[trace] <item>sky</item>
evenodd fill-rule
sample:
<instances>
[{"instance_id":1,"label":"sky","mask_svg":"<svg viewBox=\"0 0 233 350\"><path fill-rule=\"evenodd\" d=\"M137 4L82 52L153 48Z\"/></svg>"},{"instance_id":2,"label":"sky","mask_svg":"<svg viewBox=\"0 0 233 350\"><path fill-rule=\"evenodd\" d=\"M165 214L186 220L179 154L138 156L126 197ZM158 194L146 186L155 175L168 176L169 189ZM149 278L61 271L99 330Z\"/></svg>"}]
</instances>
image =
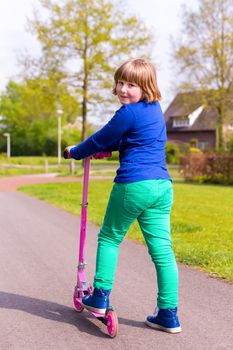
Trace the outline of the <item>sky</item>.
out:
<instances>
[{"instance_id":1,"label":"sky","mask_svg":"<svg viewBox=\"0 0 233 350\"><path fill-rule=\"evenodd\" d=\"M171 88L171 80L174 79L174 73L171 68L171 49L170 35L174 36L179 35L181 28L181 5L185 4L192 8L197 8L198 4L198 0L125 0L124 2L127 7L128 14L134 14L141 18L144 22L152 31L155 35L155 44L152 48L152 55L156 63L158 82L163 98L161 102L162 109L165 110L174 97L174 92ZM18 60L20 56L23 52L27 51L33 56L38 56L40 52L39 44L35 36L26 31L27 25L27 18L33 18L33 7L38 4L38 0L0 0L0 92L3 91L10 78L14 79L19 71Z\"/></svg>"}]
</instances>

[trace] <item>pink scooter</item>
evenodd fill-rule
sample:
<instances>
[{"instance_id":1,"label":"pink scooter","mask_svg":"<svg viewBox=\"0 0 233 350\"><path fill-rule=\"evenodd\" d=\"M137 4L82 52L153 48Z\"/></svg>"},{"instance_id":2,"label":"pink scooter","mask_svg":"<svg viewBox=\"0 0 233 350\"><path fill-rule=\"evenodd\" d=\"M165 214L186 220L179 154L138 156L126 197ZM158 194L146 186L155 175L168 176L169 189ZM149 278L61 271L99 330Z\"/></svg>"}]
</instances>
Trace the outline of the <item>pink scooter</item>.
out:
<instances>
[{"instance_id":1,"label":"pink scooter","mask_svg":"<svg viewBox=\"0 0 233 350\"><path fill-rule=\"evenodd\" d=\"M86 263L84 257L84 252L86 235L86 231L88 198L88 185L89 181L90 161L91 158L100 159L111 157L111 152L101 152L89 157L84 159L84 176L83 191L81 207L82 207L81 212L80 240L79 243L79 253L77 271L77 283L74 290L73 300L74 304L76 310L81 313L83 311L84 307L82 303L82 297L86 295L90 295L92 292L92 287L87 284L87 281L85 269ZM89 313L106 325L109 336L113 338L117 335L118 331L118 319L115 311L113 306L109 306L104 315L86 309ZM71 158L70 154L65 150L64 155L65 159Z\"/></svg>"}]
</instances>

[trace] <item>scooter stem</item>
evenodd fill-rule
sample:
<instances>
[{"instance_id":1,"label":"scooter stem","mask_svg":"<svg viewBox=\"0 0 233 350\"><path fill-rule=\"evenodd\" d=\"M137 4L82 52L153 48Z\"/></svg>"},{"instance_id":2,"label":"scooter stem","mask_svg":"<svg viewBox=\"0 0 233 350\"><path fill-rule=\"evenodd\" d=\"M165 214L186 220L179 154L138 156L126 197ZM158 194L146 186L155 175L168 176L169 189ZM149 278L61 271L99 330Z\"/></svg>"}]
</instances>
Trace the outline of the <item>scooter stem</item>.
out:
<instances>
[{"instance_id":1,"label":"scooter stem","mask_svg":"<svg viewBox=\"0 0 233 350\"><path fill-rule=\"evenodd\" d=\"M80 235L79 254L79 266L83 264L84 264L84 251L86 235L87 212L88 201L87 203L88 196L88 188L89 180L90 162L90 158L85 158L84 161L84 176L83 189L83 193L81 207L82 207L81 212L81 216Z\"/></svg>"}]
</instances>

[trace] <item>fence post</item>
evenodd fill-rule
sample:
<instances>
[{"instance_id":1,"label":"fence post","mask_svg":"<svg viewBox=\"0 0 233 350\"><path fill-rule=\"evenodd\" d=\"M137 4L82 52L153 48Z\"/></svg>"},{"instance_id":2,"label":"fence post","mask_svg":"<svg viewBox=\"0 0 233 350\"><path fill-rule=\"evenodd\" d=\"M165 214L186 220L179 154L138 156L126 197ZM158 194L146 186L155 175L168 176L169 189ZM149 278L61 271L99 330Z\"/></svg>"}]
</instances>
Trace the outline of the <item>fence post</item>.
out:
<instances>
[{"instance_id":1,"label":"fence post","mask_svg":"<svg viewBox=\"0 0 233 350\"><path fill-rule=\"evenodd\" d=\"M49 160L45 159L45 167L44 165L45 169L45 173L48 173L48 161Z\"/></svg>"},{"instance_id":2,"label":"fence post","mask_svg":"<svg viewBox=\"0 0 233 350\"><path fill-rule=\"evenodd\" d=\"M75 163L73 159L71 159L69 166L70 164L70 174L73 175L74 175L75 171Z\"/></svg>"}]
</instances>

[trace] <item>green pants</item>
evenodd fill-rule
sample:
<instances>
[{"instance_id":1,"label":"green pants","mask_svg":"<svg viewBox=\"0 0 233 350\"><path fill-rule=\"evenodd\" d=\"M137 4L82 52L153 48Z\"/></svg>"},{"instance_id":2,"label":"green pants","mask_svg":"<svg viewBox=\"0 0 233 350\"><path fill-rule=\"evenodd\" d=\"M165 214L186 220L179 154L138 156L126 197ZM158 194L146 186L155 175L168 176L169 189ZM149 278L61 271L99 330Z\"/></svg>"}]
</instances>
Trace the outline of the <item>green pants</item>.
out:
<instances>
[{"instance_id":1,"label":"green pants","mask_svg":"<svg viewBox=\"0 0 233 350\"><path fill-rule=\"evenodd\" d=\"M170 213L173 200L173 190L171 181L162 179L150 180L124 184L115 183L111 192L103 224L98 237L98 245L96 261L96 272L94 280L94 287L107 290L112 289L118 258L118 254L119 246L133 221L137 219L146 242L148 250L156 269L158 290L157 305L160 308L169 308L176 307L178 303L178 270L171 243L170 228Z\"/></svg>"}]
</instances>

